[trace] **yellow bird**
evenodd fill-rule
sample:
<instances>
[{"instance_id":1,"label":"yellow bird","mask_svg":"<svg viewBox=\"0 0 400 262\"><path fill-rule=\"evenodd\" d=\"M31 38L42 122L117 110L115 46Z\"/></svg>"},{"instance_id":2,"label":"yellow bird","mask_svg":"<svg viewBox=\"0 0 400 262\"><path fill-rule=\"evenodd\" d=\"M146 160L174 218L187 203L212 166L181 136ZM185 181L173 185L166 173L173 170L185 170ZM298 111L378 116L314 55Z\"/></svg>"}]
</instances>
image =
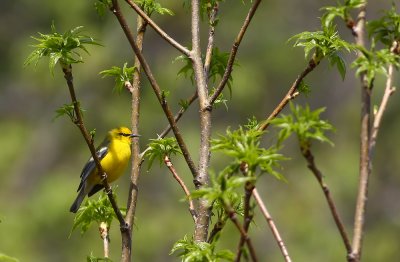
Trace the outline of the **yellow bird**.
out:
<instances>
[{"instance_id":1,"label":"yellow bird","mask_svg":"<svg viewBox=\"0 0 400 262\"><path fill-rule=\"evenodd\" d=\"M132 133L130 129L126 127L121 127L110 130L107 136L100 146L97 149L96 153L104 171L107 175L107 181L110 183L119 178L123 173L128 163L131 156L131 138L140 136ZM70 212L76 213L80 206L86 195L91 196L100 190L104 187L102 183L101 178L97 171L96 165L92 156L85 165L80 175L81 179L78 189L79 193L76 199L70 208Z\"/></svg>"}]
</instances>

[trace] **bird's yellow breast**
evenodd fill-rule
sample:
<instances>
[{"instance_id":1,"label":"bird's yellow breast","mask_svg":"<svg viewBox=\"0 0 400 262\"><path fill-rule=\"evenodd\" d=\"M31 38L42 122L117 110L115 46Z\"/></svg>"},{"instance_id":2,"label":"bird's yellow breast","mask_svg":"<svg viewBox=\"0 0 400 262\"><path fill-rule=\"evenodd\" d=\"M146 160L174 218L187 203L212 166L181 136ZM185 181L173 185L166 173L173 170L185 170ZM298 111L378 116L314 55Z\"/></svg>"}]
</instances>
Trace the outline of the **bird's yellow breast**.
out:
<instances>
[{"instance_id":1,"label":"bird's yellow breast","mask_svg":"<svg viewBox=\"0 0 400 262\"><path fill-rule=\"evenodd\" d=\"M130 144L120 140L116 140L111 142L109 146L108 151L104 158L100 161L104 171L107 175L108 182L112 182L118 179L123 173L126 168L129 161L131 155L131 151ZM95 183L100 183L100 178L97 174L91 177Z\"/></svg>"}]
</instances>

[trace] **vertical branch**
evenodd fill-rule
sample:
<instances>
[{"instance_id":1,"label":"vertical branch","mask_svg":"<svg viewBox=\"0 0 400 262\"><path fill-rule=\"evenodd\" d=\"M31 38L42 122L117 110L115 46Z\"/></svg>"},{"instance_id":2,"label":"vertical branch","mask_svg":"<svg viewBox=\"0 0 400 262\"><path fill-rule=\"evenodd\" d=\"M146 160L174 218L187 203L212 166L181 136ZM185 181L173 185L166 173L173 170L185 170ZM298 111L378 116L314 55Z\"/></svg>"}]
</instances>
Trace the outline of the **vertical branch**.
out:
<instances>
[{"instance_id":1,"label":"vertical branch","mask_svg":"<svg viewBox=\"0 0 400 262\"><path fill-rule=\"evenodd\" d=\"M253 218L253 212L251 207L250 204L252 193L255 187L253 183L251 182L246 182L245 186L244 207L243 229L246 234L248 234L249 227L251 222ZM241 235L241 237L238 245L236 258L235 261L238 262L240 261L243 250L243 247L246 242L246 239L244 235ZM246 173L248 172L243 172Z\"/></svg>"},{"instance_id":2,"label":"vertical branch","mask_svg":"<svg viewBox=\"0 0 400 262\"><path fill-rule=\"evenodd\" d=\"M208 169L210 157L211 118L211 107L208 102L208 92L203 65L201 58L200 41L199 33L200 27L199 0L192 0L191 4L192 10L192 46L193 48L190 54L193 66L197 88L197 92L200 106L200 147L198 173L194 180L197 189L198 188L209 186L209 178ZM197 223L195 223L194 240L197 242L203 242L207 241L208 230L210 217L210 210L205 199L200 198L198 202L198 213Z\"/></svg>"},{"instance_id":3,"label":"vertical branch","mask_svg":"<svg viewBox=\"0 0 400 262\"><path fill-rule=\"evenodd\" d=\"M205 78L208 79L211 62L213 49L214 45L215 28L217 13L218 15L219 4L217 1L214 6L213 6L209 16L209 24L210 24L208 41L204 64Z\"/></svg>"},{"instance_id":4,"label":"vertical branch","mask_svg":"<svg viewBox=\"0 0 400 262\"><path fill-rule=\"evenodd\" d=\"M360 261L361 257L363 234L365 219L365 214L368 192L368 188L369 176L371 172L370 152L369 147L370 143L371 119L371 96L372 86L369 86L367 79L366 73L362 73L360 76L361 86L361 120L360 143L360 153L359 182L358 191L354 221L354 229L352 245L352 252L348 257L349 261ZM355 36L356 44L363 47L365 46L365 29L366 5L364 5L360 8L360 12L358 16L357 23L353 30ZM363 56L360 52L358 56Z\"/></svg>"},{"instance_id":5,"label":"vertical branch","mask_svg":"<svg viewBox=\"0 0 400 262\"><path fill-rule=\"evenodd\" d=\"M272 217L268 211L265 205L256 188L254 188L252 192L255 199L264 217L267 221L270 228L277 243L286 262L290 262L292 261L290 257L285 244L281 237L279 232L274 222Z\"/></svg>"},{"instance_id":6,"label":"vertical branch","mask_svg":"<svg viewBox=\"0 0 400 262\"><path fill-rule=\"evenodd\" d=\"M140 172L140 149L138 140L132 140L132 152L130 184L127 206L127 210L125 220L129 228L129 238L122 238L122 252L121 261L128 261L131 259L132 247L131 241L132 233L132 226L134 223L134 218L137 204L138 190L138 184ZM141 67L140 62L135 56L134 65L135 69L133 73L133 80L131 88L129 90L131 94L131 120L132 132L138 134L140 110L140 77ZM143 42L146 26L147 25L139 15L137 18L137 31L136 42L141 52L143 47Z\"/></svg>"}]
</instances>

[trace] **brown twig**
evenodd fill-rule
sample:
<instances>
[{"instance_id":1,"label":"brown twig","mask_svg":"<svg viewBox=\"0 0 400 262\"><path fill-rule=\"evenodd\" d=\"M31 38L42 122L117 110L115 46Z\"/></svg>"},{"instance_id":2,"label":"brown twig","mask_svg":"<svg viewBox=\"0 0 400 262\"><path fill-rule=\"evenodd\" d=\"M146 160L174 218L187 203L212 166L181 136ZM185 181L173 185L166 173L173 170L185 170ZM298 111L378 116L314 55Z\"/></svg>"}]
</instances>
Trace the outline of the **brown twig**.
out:
<instances>
[{"instance_id":1,"label":"brown twig","mask_svg":"<svg viewBox=\"0 0 400 262\"><path fill-rule=\"evenodd\" d=\"M225 71L223 76L218 86L215 91L212 95L209 100L209 105L213 105L215 101L221 93L225 87L228 81L231 74L235 59L238 49L246 31L258 7L261 2L261 0L256 0L253 4L249 11L243 24L234 42L230 53Z\"/></svg>"},{"instance_id":2,"label":"brown twig","mask_svg":"<svg viewBox=\"0 0 400 262\"><path fill-rule=\"evenodd\" d=\"M243 227L244 233L248 234L249 227L251 222L253 218L253 214L252 209L250 205L250 201L251 199L252 193L255 187L253 183L251 182L246 182L245 187L244 208ZM245 235L244 237L242 234L238 245L236 258L235 261L238 262L240 261L243 250L243 247L246 241Z\"/></svg>"},{"instance_id":3,"label":"brown twig","mask_svg":"<svg viewBox=\"0 0 400 262\"><path fill-rule=\"evenodd\" d=\"M75 123L77 127L78 127L88 146L97 168L99 176L100 176L107 195L113 208L116 215L120 224L121 234L126 233L127 230L125 221L115 200L113 196L112 190L107 180L107 176L103 169L101 165L94 146L93 139L89 134L84 124L82 115L79 107L79 103L76 97L73 81L72 66L68 65L69 66L62 66L62 68L69 90L72 103L73 103L76 120Z\"/></svg>"},{"instance_id":4,"label":"brown twig","mask_svg":"<svg viewBox=\"0 0 400 262\"><path fill-rule=\"evenodd\" d=\"M225 203L224 204L224 208L229 218L233 223L240 233L242 238L244 238L248 248L252 261L254 262L258 261L254 248L254 247L250 238L247 233L243 227L240 223L235 212L232 207L231 207Z\"/></svg>"},{"instance_id":5,"label":"brown twig","mask_svg":"<svg viewBox=\"0 0 400 262\"><path fill-rule=\"evenodd\" d=\"M188 107L181 107L177 114L174 117L175 122L177 123L188 108L197 98L198 98L197 93L196 91L192 96L187 99L186 98L187 106ZM159 136L160 138L164 138L170 131L171 129L171 125L169 124L162 132Z\"/></svg>"},{"instance_id":6,"label":"brown twig","mask_svg":"<svg viewBox=\"0 0 400 262\"><path fill-rule=\"evenodd\" d=\"M208 79L211 62L212 58L212 54L214 45L215 27L216 19L218 12L219 7L219 3L217 2L216 1L209 15L209 25L210 23L209 29L208 42L206 52L205 60L204 64L205 78Z\"/></svg>"},{"instance_id":7,"label":"brown twig","mask_svg":"<svg viewBox=\"0 0 400 262\"><path fill-rule=\"evenodd\" d=\"M254 188L252 192L255 200L268 224L279 247L284 258L286 262L290 262L292 261L290 257L285 244L281 237L279 232L274 222L272 217L268 211L265 205L256 188Z\"/></svg>"},{"instance_id":8,"label":"brown twig","mask_svg":"<svg viewBox=\"0 0 400 262\"><path fill-rule=\"evenodd\" d=\"M289 101L293 99L299 95L298 88L304 78L318 66L319 62L318 60L318 62L313 58L309 61L308 65L296 79L285 96L278 105L263 123L260 125L259 130L263 130L267 129L270 123L270 120L274 119L284 108L288 103Z\"/></svg>"},{"instance_id":9,"label":"brown twig","mask_svg":"<svg viewBox=\"0 0 400 262\"><path fill-rule=\"evenodd\" d=\"M195 210L195 206L192 198L190 192L184 182L180 177L176 171L170 159L167 155L165 155L164 160L164 162L172 174L174 178L179 184L183 190L184 191L189 203L189 211L195 223L196 223L197 217L196 211Z\"/></svg>"},{"instance_id":10,"label":"brown twig","mask_svg":"<svg viewBox=\"0 0 400 262\"><path fill-rule=\"evenodd\" d=\"M147 15L137 4L130 0L125 0L136 12L136 13L144 19L160 36L174 47L179 51L187 56L189 56L190 52L190 50L189 50L180 44L175 40L171 37L164 31Z\"/></svg>"},{"instance_id":11,"label":"brown twig","mask_svg":"<svg viewBox=\"0 0 400 262\"><path fill-rule=\"evenodd\" d=\"M162 92L157 82L154 77L148 64L137 45L135 41L132 33L121 11L117 0L112 0L112 4L111 11L115 15L121 26L129 42L145 73L156 96L159 101L166 116L171 127L175 137L184 157L193 176L196 177L197 173L197 169L192 159L178 127L175 121L174 122L174 117L166 101L162 96Z\"/></svg>"},{"instance_id":12,"label":"brown twig","mask_svg":"<svg viewBox=\"0 0 400 262\"><path fill-rule=\"evenodd\" d=\"M370 149L371 155L375 146L378 133L381 123L383 115L387 107L388 102L391 95L395 92L396 88L392 86L394 65L390 64L388 68L388 73L387 77L385 90L380 104L378 109L374 117L371 136L370 141ZM398 41L394 41L390 51L395 53L400 43Z\"/></svg>"},{"instance_id":13,"label":"brown twig","mask_svg":"<svg viewBox=\"0 0 400 262\"><path fill-rule=\"evenodd\" d=\"M202 62L200 44L200 37L199 33L200 27L200 23L199 0L191 0L191 22L192 44L192 50L189 57L191 59L195 77L200 108L200 146L198 172L194 180L196 188L208 187L209 183L209 177L208 170L210 158L211 119L211 107L208 102L208 90L204 72L204 67ZM209 223L211 212L206 199L201 198L198 200L197 219L197 223L195 223L194 238L194 242L203 242L207 241Z\"/></svg>"},{"instance_id":14,"label":"brown twig","mask_svg":"<svg viewBox=\"0 0 400 262\"><path fill-rule=\"evenodd\" d=\"M308 164L307 166L311 171L314 175L320 185L323 192L336 225L341 236L348 255L352 250L349 238L342 221L339 215L335 204L332 198L329 188L325 182L322 174L315 164L314 157L312 153L308 147L302 147L301 152Z\"/></svg>"},{"instance_id":15,"label":"brown twig","mask_svg":"<svg viewBox=\"0 0 400 262\"><path fill-rule=\"evenodd\" d=\"M109 229L107 223L103 222L101 222L99 226L100 237L101 237L103 241L103 245L104 257L107 258L109 257L109 245L110 241L109 236Z\"/></svg>"}]
</instances>

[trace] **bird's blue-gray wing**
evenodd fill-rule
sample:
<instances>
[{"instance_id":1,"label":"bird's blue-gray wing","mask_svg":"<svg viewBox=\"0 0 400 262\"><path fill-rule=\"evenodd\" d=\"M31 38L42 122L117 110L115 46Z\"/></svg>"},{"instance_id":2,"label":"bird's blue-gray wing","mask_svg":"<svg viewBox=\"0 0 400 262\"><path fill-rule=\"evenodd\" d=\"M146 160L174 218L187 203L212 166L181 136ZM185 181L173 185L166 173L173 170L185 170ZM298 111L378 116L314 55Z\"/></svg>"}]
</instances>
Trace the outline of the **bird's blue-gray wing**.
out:
<instances>
[{"instance_id":1,"label":"bird's blue-gray wing","mask_svg":"<svg viewBox=\"0 0 400 262\"><path fill-rule=\"evenodd\" d=\"M81 176L81 181L78 187L77 191L80 191L81 189L84 185L86 181L89 176L96 168L96 164L92 156L87 162L84 167L81 173L80 178ZM105 157L108 151L108 147L106 146L101 146L96 153L96 154L100 161L101 160Z\"/></svg>"}]
</instances>

